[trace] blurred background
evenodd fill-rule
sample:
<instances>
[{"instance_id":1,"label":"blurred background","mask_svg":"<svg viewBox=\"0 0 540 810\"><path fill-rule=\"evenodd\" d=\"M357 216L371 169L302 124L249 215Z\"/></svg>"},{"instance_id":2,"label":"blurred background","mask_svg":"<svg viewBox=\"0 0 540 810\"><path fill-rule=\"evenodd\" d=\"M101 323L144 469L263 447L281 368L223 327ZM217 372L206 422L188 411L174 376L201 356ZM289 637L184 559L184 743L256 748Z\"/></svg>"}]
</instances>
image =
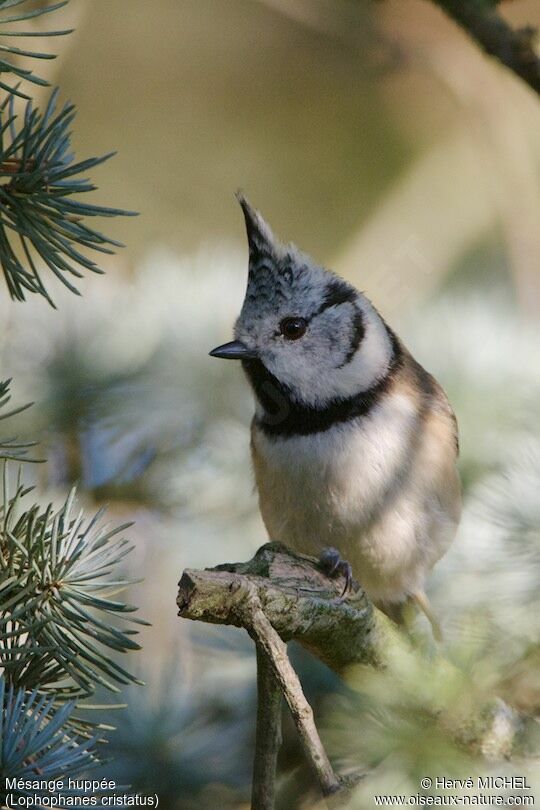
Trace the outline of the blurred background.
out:
<instances>
[{"instance_id":1,"label":"blurred background","mask_svg":"<svg viewBox=\"0 0 540 810\"><path fill-rule=\"evenodd\" d=\"M107 775L146 793L158 793L163 809L248 807L255 712L255 664L251 641L239 631L189 625L176 619L176 585L183 569L248 558L266 538L257 509L249 462L248 431L252 403L240 370L207 357L208 349L229 339L246 282L247 248L234 191L241 187L285 241L291 240L363 289L416 355L446 388L460 424L465 511L456 544L434 572L429 591L446 632L446 654L467 671L474 683L534 716L540 709L540 331L540 103L530 90L479 52L435 7L423 0L227 0L74 0L54 18L77 31L54 46L60 58L47 66L48 76L79 109L73 137L80 159L118 149L118 155L94 173L96 202L140 211L139 218L107 222L108 232L128 246L106 262L107 276L85 278L80 299L53 287L57 313L40 298L21 306L1 297L1 377L14 376L14 402L35 401L35 406L17 419L20 434L38 439L48 463L33 469L37 488L52 500L78 481L83 504L108 504L111 521L134 520L129 572L144 579L128 596L154 625L142 633L143 651L128 661L148 686L131 690L111 741ZM403 672L403 683L384 683L383 675L344 685L298 649L293 656L338 769L353 761L374 772L354 795L352 807L371 807L373 792L417 792L419 775L461 773L486 766L423 726L418 704L419 674ZM311 782L288 724L280 762L281 808L315 808ZM516 0L502 9L513 25L540 24L537 0ZM534 758L518 765L534 778Z\"/></svg>"}]
</instances>

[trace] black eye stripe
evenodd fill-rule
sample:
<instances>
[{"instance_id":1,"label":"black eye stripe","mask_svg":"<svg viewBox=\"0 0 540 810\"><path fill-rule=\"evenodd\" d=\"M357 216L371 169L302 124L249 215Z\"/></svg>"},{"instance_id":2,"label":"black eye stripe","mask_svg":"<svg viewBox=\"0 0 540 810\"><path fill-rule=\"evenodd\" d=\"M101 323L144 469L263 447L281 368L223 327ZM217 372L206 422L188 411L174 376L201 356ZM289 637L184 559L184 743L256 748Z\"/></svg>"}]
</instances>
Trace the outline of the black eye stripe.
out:
<instances>
[{"instance_id":1,"label":"black eye stripe","mask_svg":"<svg viewBox=\"0 0 540 810\"><path fill-rule=\"evenodd\" d=\"M355 303L357 298L357 294L355 289L345 282L338 279L336 279L328 284L322 303L318 309L311 317L315 317L327 309L334 306L338 306L344 303Z\"/></svg>"},{"instance_id":2,"label":"black eye stripe","mask_svg":"<svg viewBox=\"0 0 540 810\"><path fill-rule=\"evenodd\" d=\"M356 306L353 321L352 333L350 347L344 361L340 364L339 369L351 362L355 355L365 335L365 329L363 316L360 310Z\"/></svg>"},{"instance_id":3,"label":"black eye stripe","mask_svg":"<svg viewBox=\"0 0 540 810\"><path fill-rule=\"evenodd\" d=\"M332 307L347 303L356 304L357 298L357 293L355 289L345 282L337 279L328 284L321 304L318 309L308 316L304 316L308 324L312 321L311 320L321 314L326 310Z\"/></svg>"},{"instance_id":4,"label":"black eye stripe","mask_svg":"<svg viewBox=\"0 0 540 810\"><path fill-rule=\"evenodd\" d=\"M303 336L307 327L313 319L328 309L346 303L352 303L354 310L350 346L344 360L338 367L340 368L351 362L358 349L365 334L365 329L363 315L357 304L357 291L347 283L339 279L334 279L327 285L322 303L317 310L307 317L295 316L289 316L281 321L276 335L281 335L290 340L295 340ZM294 328L291 332L287 327L295 321L301 328L297 334L293 334Z\"/></svg>"}]
</instances>

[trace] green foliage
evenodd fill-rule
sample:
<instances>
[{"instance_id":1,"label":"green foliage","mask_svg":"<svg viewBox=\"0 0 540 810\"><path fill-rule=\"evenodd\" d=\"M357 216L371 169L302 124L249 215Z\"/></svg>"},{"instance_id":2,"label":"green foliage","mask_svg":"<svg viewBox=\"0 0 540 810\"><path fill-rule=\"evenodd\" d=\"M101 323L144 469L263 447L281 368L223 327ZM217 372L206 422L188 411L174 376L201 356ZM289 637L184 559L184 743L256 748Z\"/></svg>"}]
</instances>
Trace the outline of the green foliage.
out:
<instances>
[{"instance_id":1,"label":"green foliage","mask_svg":"<svg viewBox=\"0 0 540 810\"><path fill-rule=\"evenodd\" d=\"M21 123L15 114L12 94L0 113L0 177L8 180L0 186L0 254L5 278L12 298L24 301L25 292L39 293L52 303L38 270L38 260L73 292L79 292L66 276L82 278L80 267L95 272L102 272L93 260L78 248L89 248L102 253L112 253L111 246L122 246L84 223L85 217L127 215L131 212L89 204L73 199L74 195L92 191L96 188L80 174L106 161L111 155L75 162L70 143L70 127L75 117L75 105L67 104L57 113L58 90L54 90L43 114L28 102Z\"/></svg>"},{"instance_id":2,"label":"green foliage","mask_svg":"<svg viewBox=\"0 0 540 810\"><path fill-rule=\"evenodd\" d=\"M119 685L137 680L110 658L110 649L120 654L140 647L132 638L133 629L120 630L106 620L116 616L140 622L129 615L136 609L110 597L127 586L128 581L117 575L113 581L108 578L131 548L126 540L118 536L125 526L111 528L100 524L101 512L87 522L81 512L75 514L73 508L74 490L57 512L50 503L44 510L35 504L24 510L22 500L29 491L20 482L10 498L5 475L0 546L0 592L2 599L0 611L0 651L7 680L17 686L54 693L60 699L82 698L94 694L97 683L116 693Z\"/></svg>"},{"instance_id":3,"label":"green foliage","mask_svg":"<svg viewBox=\"0 0 540 810\"><path fill-rule=\"evenodd\" d=\"M0 439L0 459L6 459L19 460L25 457L27 449L35 445L33 442L22 442L16 437L4 437ZM9 379L4 381L0 381L0 412L10 400L9 387L12 380ZM18 407L6 413L0 413L0 421L18 414L30 407L31 403Z\"/></svg>"},{"instance_id":4,"label":"green foliage","mask_svg":"<svg viewBox=\"0 0 540 810\"><path fill-rule=\"evenodd\" d=\"M13 58L24 57L49 60L55 58L54 54L22 49L6 43L6 38L21 37L42 37L61 36L72 32L68 30L45 31L29 30L16 30L11 28L11 24L24 23L66 6L69 0L65 0L50 6L44 6L40 8L29 9L27 0L0 0L0 74L10 73L18 79L27 81L37 85L48 85L47 81L34 74L31 69L20 66ZM17 86L9 85L0 79L0 89L24 98L29 97L19 90ZM20 9L13 13L1 13L19 6L26 6L26 9Z\"/></svg>"},{"instance_id":5,"label":"green foliage","mask_svg":"<svg viewBox=\"0 0 540 810\"><path fill-rule=\"evenodd\" d=\"M117 571L131 547L121 535L126 526L111 527L102 522L103 509L90 519L74 509L74 489L59 509L24 503L32 488L23 486L20 470L12 495L5 460L2 502L0 506L0 658L3 670L0 685L0 696L4 701L2 738L0 748L0 779L16 776L22 778L33 770L52 779L99 764L91 729L96 725L73 714L74 706L94 694L98 685L116 693L122 685L140 682L111 656L139 649L133 637L137 630L119 626L122 622L147 624L133 616L134 607L112 598L131 582ZM1 442L3 458L21 458L30 444L8 439ZM0 384L0 407L9 401L9 380ZM5 415L12 415L23 410L18 408Z\"/></svg>"},{"instance_id":6,"label":"green foliage","mask_svg":"<svg viewBox=\"0 0 540 810\"><path fill-rule=\"evenodd\" d=\"M121 533L126 526L110 527L102 522L102 511L89 519L74 509L74 489L59 509L51 503L44 507L26 500L33 487L24 486L20 470L13 488L6 460L30 460L25 453L34 444L11 436L0 439L0 459L4 460L3 496L0 505L0 701L2 708L0 747L0 780L4 788L6 777L56 779L98 765L90 723L72 713L100 687L113 692L138 680L116 661L116 656L138 649L133 623L145 624L132 616L135 608L113 597L130 583L118 570L130 548ZM96 188L82 174L104 162L110 155L77 162L71 150L71 126L76 115L73 103L57 108L58 90L54 90L42 112L19 87L22 80L41 86L49 83L18 62L21 57L52 59L55 55L9 45L11 37L60 36L69 30L41 31L32 27L36 18L64 7L68 0L38 7L23 0L0 0L0 74L12 74L13 84L0 79L0 89L7 93L0 103L0 262L11 298L22 301L27 293L38 293L54 306L40 274L48 270L72 292L78 292L69 278L81 278L83 270L102 272L86 252L111 253L119 244L86 225L87 217L111 217L128 212L82 202L77 196ZM10 380L0 382L0 420L18 414L28 406L4 410L10 399ZM21 114L16 108L16 96L28 100ZM0 795L2 807L7 797ZM24 31L17 25L27 23Z\"/></svg>"},{"instance_id":7,"label":"green foliage","mask_svg":"<svg viewBox=\"0 0 540 810\"><path fill-rule=\"evenodd\" d=\"M75 117L75 106L67 103L57 112L58 89L53 92L43 112L35 108L28 96L19 89L19 85L8 85L0 79L0 88L8 93L0 106L0 260L11 298L22 301L27 293L39 293L53 306L53 302L40 276L42 267L47 268L74 293L79 292L69 278L82 278L82 269L101 272L96 262L85 253L87 248L102 253L113 253L111 248L122 246L84 223L87 217L127 215L132 212L84 203L73 196L96 189L82 174L107 160L111 154L76 162L72 152L70 127ZM0 0L0 74L8 73L37 85L49 84L17 61L21 57L52 59L54 55L3 44L6 37L57 36L70 33L68 29L52 31L14 30L12 26L55 11L65 6L68 0L35 8L20 9L28 0ZM15 96L28 99L23 115L18 116L15 111ZM1 13L16 7L15 13Z\"/></svg>"},{"instance_id":8,"label":"green foliage","mask_svg":"<svg viewBox=\"0 0 540 810\"><path fill-rule=\"evenodd\" d=\"M0 704L2 711L0 730L0 806L7 807L7 794L11 793L15 799L26 796L44 797L48 790L7 790L6 779L40 780L53 782L96 766L98 761L93 751L95 739L80 739L76 735L66 734L64 729L73 710L73 704L67 703L59 708L55 708L54 699L41 696L36 690L29 694L6 686L3 676L0 680Z\"/></svg>"}]
</instances>

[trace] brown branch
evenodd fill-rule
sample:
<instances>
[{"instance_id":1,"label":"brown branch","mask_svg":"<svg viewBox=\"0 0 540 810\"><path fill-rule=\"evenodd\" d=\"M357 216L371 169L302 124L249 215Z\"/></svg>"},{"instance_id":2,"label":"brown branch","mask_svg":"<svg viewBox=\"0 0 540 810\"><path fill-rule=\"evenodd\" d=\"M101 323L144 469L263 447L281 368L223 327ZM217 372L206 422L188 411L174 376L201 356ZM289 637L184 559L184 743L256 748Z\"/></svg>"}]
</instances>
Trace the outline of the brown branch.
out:
<instances>
[{"instance_id":1,"label":"brown branch","mask_svg":"<svg viewBox=\"0 0 540 810\"><path fill-rule=\"evenodd\" d=\"M29 158L23 162L22 159L16 158L5 158L0 164L0 174L8 174L10 175L22 172L31 172L36 166L36 162L34 158Z\"/></svg>"},{"instance_id":2,"label":"brown branch","mask_svg":"<svg viewBox=\"0 0 540 810\"><path fill-rule=\"evenodd\" d=\"M199 621L245 627L244 591L238 589L240 584L254 586L265 614L272 626L284 641L296 640L335 671L340 672L346 667L356 663L380 666L389 635L395 635L392 623L371 605L361 588L356 584L353 594L345 600L340 599L344 583L344 579L330 579L323 574L314 558L294 553L279 544L270 543L261 547L253 558L245 563L224 564L205 571L186 569L179 584L178 606L181 617Z\"/></svg>"},{"instance_id":3,"label":"brown branch","mask_svg":"<svg viewBox=\"0 0 540 810\"><path fill-rule=\"evenodd\" d=\"M328 579L318 568L317 561L310 557L294 554L278 544L266 544L248 563L228 564L206 571L186 570L180 581L177 603L180 617L220 624L228 624L245 628L256 642L258 667L258 706L257 739L252 792L252 810L272 810L274 786L270 779L275 775L276 715L275 683L284 697L294 720L305 755L314 772L323 795L329 796L351 785L350 780L342 783L334 772L315 726L312 710L304 695L300 682L288 658L286 642L295 638L338 672L351 663L381 665L380 652L385 646L384 639L392 633L390 622L374 610L361 589L355 584L355 593L346 601L342 600L343 580Z\"/></svg>"},{"instance_id":4,"label":"brown branch","mask_svg":"<svg viewBox=\"0 0 540 810\"><path fill-rule=\"evenodd\" d=\"M329 795L339 788L349 788L351 784L337 778L326 755L313 720L313 714L287 655L286 642L296 640L338 673L350 665L359 664L392 670L395 660L420 655L385 616L373 606L355 582L352 595L345 600L340 599L344 581L330 579L323 574L314 558L293 553L279 544L271 543L260 548L254 557L246 563L225 564L206 571L187 569L181 577L177 602L180 616L187 619L242 627L248 631L257 644L259 691L257 747L253 793L253 810L271 810L277 739L275 683L283 694L294 719L305 752L324 794ZM489 698L465 717L442 706L432 711L434 723L439 724L454 740L489 759L507 757L524 745L526 730L522 719L499 699ZM453 665L441 659L440 677L446 680L458 676L467 690L466 676L457 672ZM275 680L270 681L267 666Z\"/></svg>"},{"instance_id":5,"label":"brown branch","mask_svg":"<svg viewBox=\"0 0 540 810\"><path fill-rule=\"evenodd\" d=\"M257 717L255 750L253 768L252 805L253 810L273 810L275 798L275 783L277 758L281 742L281 716L282 696L280 687L264 649L256 643L257 665Z\"/></svg>"},{"instance_id":6,"label":"brown branch","mask_svg":"<svg viewBox=\"0 0 540 810\"><path fill-rule=\"evenodd\" d=\"M268 662L284 696L290 710L306 756L313 769L319 783L323 795L329 795L338 791L340 785L324 749L314 722L313 712L304 694L298 677L289 661L286 645L275 631L265 614L255 587L252 583L239 582L237 588L245 593L246 626L253 638L266 655Z\"/></svg>"},{"instance_id":7,"label":"brown branch","mask_svg":"<svg viewBox=\"0 0 540 810\"><path fill-rule=\"evenodd\" d=\"M492 0L431 0L466 31L487 54L497 59L529 85L536 93L540 95L540 58L535 46L537 31L530 27L513 29L493 6Z\"/></svg>"}]
</instances>

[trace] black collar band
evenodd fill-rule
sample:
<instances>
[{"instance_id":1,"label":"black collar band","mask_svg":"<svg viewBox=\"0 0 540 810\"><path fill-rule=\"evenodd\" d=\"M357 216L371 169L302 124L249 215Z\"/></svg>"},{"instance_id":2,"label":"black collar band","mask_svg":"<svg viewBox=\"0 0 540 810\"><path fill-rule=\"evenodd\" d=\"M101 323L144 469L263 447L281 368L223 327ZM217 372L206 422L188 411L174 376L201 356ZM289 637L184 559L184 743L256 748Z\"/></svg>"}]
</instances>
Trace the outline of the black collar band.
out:
<instances>
[{"instance_id":1,"label":"black collar band","mask_svg":"<svg viewBox=\"0 0 540 810\"><path fill-rule=\"evenodd\" d=\"M242 364L264 413L254 419L256 424L268 437L286 437L308 435L323 432L338 424L366 415L377 403L385 391L390 387L392 380L403 361L403 353L396 335L387 327L392 346L392 358L385 376L370 388L348 398L335 398L322 408L301 404L293 398L290 389L269 372L260 360L245 360Z\"/></svg>"}]
</instances>

